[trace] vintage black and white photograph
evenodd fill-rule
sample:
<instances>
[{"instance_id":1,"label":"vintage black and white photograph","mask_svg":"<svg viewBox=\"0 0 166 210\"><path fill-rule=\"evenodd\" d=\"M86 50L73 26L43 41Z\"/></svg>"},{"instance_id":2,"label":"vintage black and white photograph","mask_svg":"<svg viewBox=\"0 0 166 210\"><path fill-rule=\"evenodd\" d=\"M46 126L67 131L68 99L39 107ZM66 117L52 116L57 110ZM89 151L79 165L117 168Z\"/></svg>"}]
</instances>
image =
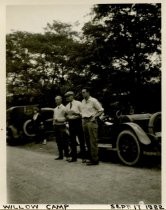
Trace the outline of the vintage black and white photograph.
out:
<instances>
[{"instance_id":1,"label":"vintage black and white photograph","mask_svg":"<svg viewBox=\"0 0 166 210\"><path fill-rule=\"evenodd\" d=\"M162 4L150 2L146 3L129 3L111 2L103 4L96 3L62 4L48 4L45 0L45 4L12 4L6 5L6 131L7 204L14 204L99 204L137 204L141 203L148 204L162 204L161 123L161 29L161 14Z\"/></svg>"}]
</instances>

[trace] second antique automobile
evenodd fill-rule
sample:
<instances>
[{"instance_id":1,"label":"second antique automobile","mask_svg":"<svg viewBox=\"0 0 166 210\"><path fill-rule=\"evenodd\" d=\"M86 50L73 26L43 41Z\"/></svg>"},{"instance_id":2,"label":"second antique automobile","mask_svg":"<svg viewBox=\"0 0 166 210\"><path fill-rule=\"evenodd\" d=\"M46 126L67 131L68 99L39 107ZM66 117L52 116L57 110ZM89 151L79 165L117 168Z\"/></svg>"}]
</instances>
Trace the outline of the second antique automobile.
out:
<instances>
[{"instance_id":1,"label":"second antique automobile","mask_svg":"<svg viewBox=\"0 0 166 210\"><path fill-rule=\"evenodd\" d=\"M32 122L33 111L34 107L38 107L38 105L27 105L25 106L16 106L12 107L7 110L7 143L11 145L16 145L18 144L27 142L34 137L35 137L35 135ZM45 108L41 108L41 112L44 121L46 134L48 135L54 132L52 120L53 116L53 108L51 108L43 107Z\"/></svg>"}]
</instances>

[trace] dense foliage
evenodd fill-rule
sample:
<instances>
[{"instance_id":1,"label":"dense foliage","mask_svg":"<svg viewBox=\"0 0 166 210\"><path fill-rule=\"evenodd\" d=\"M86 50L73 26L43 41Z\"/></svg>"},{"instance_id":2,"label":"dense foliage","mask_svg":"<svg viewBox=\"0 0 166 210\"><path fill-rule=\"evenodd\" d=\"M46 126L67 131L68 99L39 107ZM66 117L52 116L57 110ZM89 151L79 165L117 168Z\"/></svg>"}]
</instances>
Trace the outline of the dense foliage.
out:
<instances>
[{"instance_id":1,"label":"dense foliage","mask_svg":"<svg viewBox=\"0 0 166 210\"><path fill-rule=\"evenodd\" d=\"M28 101L24 99L21 103L39 103L42 105L54 106L54 96L57 94L63 94L70 89L74 90L78 99L81 99L80 92L82 87L89 85L92 90L92 95L98 97L105 107L107 113L110 109L110 105L120 100L123 107L128 107L130 103L135 107L136 111L146 111L153 112L161 109L161 26L161 4L101 4L99 5L94 5L92 10L93 16L92 20L85 24L82 30L82 36L73 30L71 25L55 21L52 24L48 23L43 34L39 34L17 31L7 35L7 91L15 96L22 95L28 97ZM15 104L19 104L18 100L16 100ZM10 105L14 103L13 100Z\"/></svg>"}]
</instances>

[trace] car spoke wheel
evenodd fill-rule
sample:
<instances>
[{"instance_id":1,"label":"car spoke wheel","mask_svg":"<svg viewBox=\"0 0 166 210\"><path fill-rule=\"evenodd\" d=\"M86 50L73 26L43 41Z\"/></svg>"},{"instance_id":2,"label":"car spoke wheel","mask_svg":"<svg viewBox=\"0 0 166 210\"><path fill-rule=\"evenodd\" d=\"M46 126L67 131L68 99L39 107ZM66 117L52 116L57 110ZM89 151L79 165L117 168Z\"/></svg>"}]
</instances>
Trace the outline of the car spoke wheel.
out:
<instances>
[{"instance_id":1,"label":"car spoke wheel","mask_svg":"<svg viewBox=\"0 0 166 210\"><path fill-rule=\"evenodd\" d=\"M140 144L137 138L133 132L129 130L123 130L118 136L116 145L117 147L117 153L119 158L124 164L132 166L132 165L136 165L140 160L142 155L141 148Z\"/></svg>"}]
</instances>

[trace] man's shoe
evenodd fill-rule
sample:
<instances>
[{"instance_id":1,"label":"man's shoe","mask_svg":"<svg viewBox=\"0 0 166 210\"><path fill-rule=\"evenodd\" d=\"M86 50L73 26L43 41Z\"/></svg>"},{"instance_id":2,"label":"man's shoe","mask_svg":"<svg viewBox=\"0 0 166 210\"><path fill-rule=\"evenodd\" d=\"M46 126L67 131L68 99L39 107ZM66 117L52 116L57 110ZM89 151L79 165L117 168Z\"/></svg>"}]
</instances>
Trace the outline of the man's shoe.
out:
<instances>
[{"instance_id":1,"label":"man's shoe","mask_svg":"<svg viewBox=\"0 0 166 210\"><path fill-rule=\"evenodd\" d=\"M88 159L87 161L86 159L86 163L91 163L92 161Z\"/></svg>"},{"instance_id":2,"label":"man's shoe","mask_svg":"<svg viewBox=\"0 0 166 210\"><path fill-rule=\"evenodd\" d=\"M55 160L62 160L64 158L62 157L59 157L55 158Z\"/></svg>"},{"instance_id":3,"label":"man's shoe","mask_svg":"<svg viewBox=\"0 0 166 210\"><path fill-rule=\"evenodd\" d=\"M71 159L67 162L76 162L78 160L76 159Z\"/></svg>"},{"instance_id":4,"label":"man's shoe","mask_svg":"<svg viewBox=\"0 0 166 210\"><path fill-rule=\"evenodd\" d=\"M94 165L98 165L100 163L97 161L90 161L85 164L89 166Z\"/></svg>"},{"instance_id":5,"label":"man's shoe","mask_svg":"<svg viewBox=\"0 0 166 210\"><path fill-rule=\"evenodd\" d=\"M86 159L82 159L82 163L86 163Z\"/></svg>"},{"instance_id":6,"label":"man's shoe","mask_svg":"<svg viewBox=\"0 0 166 210\"><path fill-rule=\"evenodd\" d=\"M66 161L70 161L70 158L68 157L66 157Z\"/></svg>"}]
</instances>

